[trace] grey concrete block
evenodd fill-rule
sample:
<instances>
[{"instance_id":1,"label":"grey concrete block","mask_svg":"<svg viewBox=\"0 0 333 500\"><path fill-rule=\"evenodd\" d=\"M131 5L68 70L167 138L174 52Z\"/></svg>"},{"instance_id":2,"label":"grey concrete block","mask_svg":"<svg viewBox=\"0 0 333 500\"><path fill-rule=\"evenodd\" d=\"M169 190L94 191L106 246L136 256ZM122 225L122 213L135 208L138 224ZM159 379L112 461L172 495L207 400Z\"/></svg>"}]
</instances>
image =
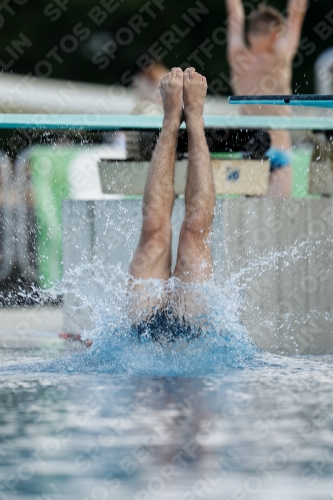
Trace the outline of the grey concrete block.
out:
<instances>
[{"instance_id":1,"label":"grey concrete block","mask_svg":"<svg viewBox=\"0 0 333 500\"><path fill-rule=\"evenodd\" d=\"M94 202L67 200L63 202L63 262L64 280L69 283L73 280L70 275L74 268L91 263L92 259L93 237L94 233L93 218L93 210ZM88 308L82 308L82 301L76 292L67 292L64 297L63 311L64 317L64 331L72 333L78 333L85 329L89 329L92 325L91 320L92 310Z\"/></svg>"},{"instance_id":2,"label":"grey concrete block","mask_svg":"<svg viewBox=\"0 0 333 500\"><path fill-rule=\"evenodd\" d=\"M259 346L271 352L283 354L324 354L333 353L333 312L332 308L333 286L333 207L332 200L293 200L245 199L243 200L226 200L224 206L225 210L223 238L225 243L225 280L236 280L238 286L245 286L246 291L241 316L249 332Z\"/></svg>"}]
</instances>

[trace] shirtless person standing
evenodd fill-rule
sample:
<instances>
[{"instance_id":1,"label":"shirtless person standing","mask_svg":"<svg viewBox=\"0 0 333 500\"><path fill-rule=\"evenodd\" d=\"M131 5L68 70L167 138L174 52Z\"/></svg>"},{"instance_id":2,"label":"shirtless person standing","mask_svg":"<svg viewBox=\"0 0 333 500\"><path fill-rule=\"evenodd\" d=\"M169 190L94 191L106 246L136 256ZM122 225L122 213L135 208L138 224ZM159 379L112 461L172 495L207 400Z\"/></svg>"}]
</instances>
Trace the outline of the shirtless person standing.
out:
<instances>
[{"instance_id":1,"label":"shirtless person standing","mask_svg":"<svg viewBox=\"0 0 333 500\"><path fill-rule=\"evenodd\" d=\"M209 240L215 204L215 195L210 158L204 131L203 109L207 90L206 78L195 72L195 68L187 68L184 73L180 68L174 68L161 79L160 86L164 112L162 129L150 165L143 198L143 222L139 244L130 266L130 289L133 293L129 307L130 316L139 337L150 337L159 341L161 330L166 341L173 341L179 334L189 338L191 328L184 318L184 313L172 309L172 304L179 303L179 297L173 296L178 292L173 290L170 298L170 290L160 297L151 296L151 284L146 281L154 278L164 286L172 276L176 277L182 285L198 284L209 281L212 277L212 259ZM188 168L185 195L185 216L180 232L176 264L173 274L171 267L171 239L172 235L171 218L175 198L174 183L174 176L178 131L180 126L183 107L188 135ZM190 298L182 297L181 302L186 302L186 311L193 317L199 314L198 307Z\"/></svg>"},{"instance_id":2,"label":"shirtless person standing","mask_svg":"<svg viewBox=\"0 0 333 500\"><path fill-rule=\"evenodd\" d=\"M250 15L247 35L248 47L245 42L244 33L245 19L243 6L240 0L226 0L228 15L228 59L231 69L231 79L233 90L237 95L268 95L291 94L292 66L293 59L298 49L302 25L307 7L307 0L289 0L287 9L288 15L287 20L273 7L262 5ZM271 172L267 196L275 197L287 197L291 196L292 176L290 151L292 147L290 132L283 130L271 130L271 147L268 152L271 162ZM290 111L289 107L273 106L243 105L241 109L242 114L251 115L287 115Z\"/></svg>"}]
</instances>

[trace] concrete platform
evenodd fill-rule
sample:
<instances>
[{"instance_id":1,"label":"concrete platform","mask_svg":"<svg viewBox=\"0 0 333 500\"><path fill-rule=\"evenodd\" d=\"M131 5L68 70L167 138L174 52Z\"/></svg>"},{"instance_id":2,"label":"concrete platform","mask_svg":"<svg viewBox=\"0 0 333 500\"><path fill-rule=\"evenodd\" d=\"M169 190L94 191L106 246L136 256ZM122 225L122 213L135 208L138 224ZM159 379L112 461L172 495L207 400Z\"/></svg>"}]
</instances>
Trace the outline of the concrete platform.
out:
<instances>
[{"instance_id":1,"label":"concrete platform","mask_svg":"<svg viewBox=\"0 0 333 500\"><path fill-rule=\"evenodd\" d=\"M39 348L48 345L63 345L63 340L59 339L58 334L63 331L63 312L61 307L51 306L38 307L0 308L0 348Z\"/></svg>"}]
</instances>

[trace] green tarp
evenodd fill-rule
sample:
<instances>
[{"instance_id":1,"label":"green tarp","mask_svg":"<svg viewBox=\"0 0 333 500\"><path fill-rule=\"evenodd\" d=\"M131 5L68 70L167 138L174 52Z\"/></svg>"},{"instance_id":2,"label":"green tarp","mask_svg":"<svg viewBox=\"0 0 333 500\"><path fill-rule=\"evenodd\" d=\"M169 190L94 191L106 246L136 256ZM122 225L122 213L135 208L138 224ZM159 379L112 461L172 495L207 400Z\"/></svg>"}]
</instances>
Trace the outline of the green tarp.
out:
<instances>
[{"instance_id":1,"label":"green tarp","mask_svg":"<svg viewBox=\"0 0 333 500\"><path fill-rule=\"evenodd\" d=\"M31 180L33 187L37 224L37 255L39 282L41 286L47 288L55 282L62 278L62 200L70 197L70 188L68 179L69 167L71 161L77 153L74 148L67 148L59 147L55 149L48 147L35 147L31 152L29 161L31 168Z\"/></svg>"}]
</instances>

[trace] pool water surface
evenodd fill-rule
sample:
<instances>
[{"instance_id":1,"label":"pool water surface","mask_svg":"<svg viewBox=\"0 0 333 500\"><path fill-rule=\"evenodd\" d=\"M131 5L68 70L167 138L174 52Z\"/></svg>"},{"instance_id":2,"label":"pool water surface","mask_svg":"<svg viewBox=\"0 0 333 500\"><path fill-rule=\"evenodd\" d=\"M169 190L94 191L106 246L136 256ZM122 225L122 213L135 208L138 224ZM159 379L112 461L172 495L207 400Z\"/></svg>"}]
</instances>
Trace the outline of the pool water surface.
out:
<instances>
[{"instance_id":1,"label":"pool water surface","mask_svg":"<svg viewBox=\"0 0 333 500\"><path fill-rule=\"evenodd\" d=\"M333 498L333 402L332 357L286 358L260 353L244 368L227 367L218 373L195 376L153 376L113 373L58 372L34 371L33 367L66 360L66 367L87 355L81 353L44 361L42 352L1 350L0 421L1 499L135 499L250 499L324 500Z\"/></svg>"},{"instance_id":2,"label":"pool water surface","mask_svg":"<svg viewBox=\"0 0 333 500\"><path fill-rule=\"evenodd\" d=\"M112 282L90 269L88 274L79 274L77 282L65 288L84 297L94 311L95 328L85 334L93 339L92 348L81 352L63 351L59 348L30 350L5 348L0 350L0 500L19 500L25 498L33 500L158 500L218 500L327 500L333 498L333 356L284 357L263 352L251 340L239 317L241 289L238 285L219 287L212 284L191 290L207 299L210 322L199 338L164 344L150 340L142 341L132 334L123 302L128 294L116 280Z\"/></svg>"}]
</instances>

